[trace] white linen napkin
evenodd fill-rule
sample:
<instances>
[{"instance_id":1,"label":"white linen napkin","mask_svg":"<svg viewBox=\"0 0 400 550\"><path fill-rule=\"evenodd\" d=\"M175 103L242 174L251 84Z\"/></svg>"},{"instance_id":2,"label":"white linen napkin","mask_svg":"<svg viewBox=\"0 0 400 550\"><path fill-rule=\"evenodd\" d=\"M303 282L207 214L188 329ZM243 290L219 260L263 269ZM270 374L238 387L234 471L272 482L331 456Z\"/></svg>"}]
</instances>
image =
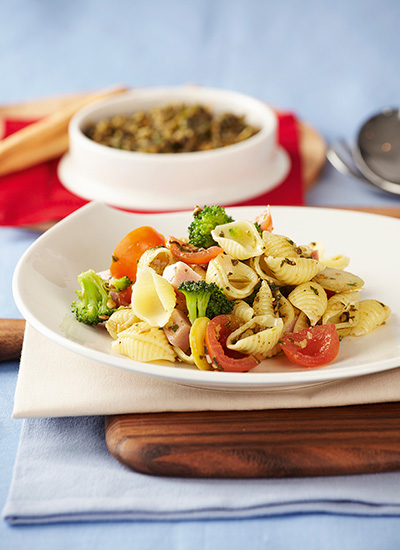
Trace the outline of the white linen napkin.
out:
<instances>
[{"instance_id":1,"label":"white linen napkin","mask_svg":"<svg viewBox=\"0 0 400 550\"><path fill-rule=\"evenodd\" d=\"M263 391L219 391L190 387L106 366L71 352L55 344L27 324L15 396L13 417L47 417L120 414L178 411L221 410L246 410L335 406L396 401L400 401L400 368L365 376L331 382L299 389L269 392Z\"/></svg>"}]
</instances>

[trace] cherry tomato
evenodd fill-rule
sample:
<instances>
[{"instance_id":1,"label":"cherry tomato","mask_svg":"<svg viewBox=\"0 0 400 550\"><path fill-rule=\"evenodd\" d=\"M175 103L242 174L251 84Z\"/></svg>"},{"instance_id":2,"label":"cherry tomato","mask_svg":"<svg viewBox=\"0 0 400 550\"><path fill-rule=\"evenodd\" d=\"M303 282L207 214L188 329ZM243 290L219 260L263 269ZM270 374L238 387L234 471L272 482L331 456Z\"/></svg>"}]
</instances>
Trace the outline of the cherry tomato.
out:
<instances>
[{"instance_id":1,"label":"cherry tomato","mask_svg":"<svg viewBox=\"0 0 400 550\"><path fill-rule=\"evenodd\" d=\"M165 246L165 238L151 227L143 226L132 231L123 238L117 245L113 253L110 269L112 276L116 278L127 276L134 282L136 280L137 264L138 260L147 249L158 246Z\"/></svg>"},{"instance_id":2,"label":"cherry tomato","mask_svg":"<svg viewBox=\"0 0 400 550\"><path fill-rule=\"evenodd\" d=\"M120 307L125 307L130 305L131 303L132 290L132 286L130 286L120 291L110 291L110 296L115 303L117 308Z\"/></svg>"},{"instance_id":3,"label":"cherry tomato","mask_svg":"<svg viewBox=\"0 0 400 550\"><path fill-rule=\"evenodd\" d=\"M191 244L170 236L167 241L167 245L174 257L186 263L199 265L208 263L211 260L223 252L222 248L218 246L212 246L208 248L198 248Z\"/></svg>"},{"instance_id":4,"label":"cherry tomato","mask_svg":"<svg viewBox=\"0 0 400 550\"><path fill-rule=\"evenodd\" d=\"M313 327L307 328L295 333L287 333L281 337L279 341L281 348L289 360L304 367L318 367L326 365L332 362L336 357L338 353L340 344L335 324L329 324L327 325L318 325Z\"/></svg>"},{"instance_id":5,"label":"cherry tomato","mask_svg":"<svg viewBox=\"0 0 400 550\"><path fill-rule=\"evenodd\" d=\"M255 219L255 222L259 224L261 230L271 232L273 231L273 225L271 213L269 204L264 211Z\"/></svg>"},{"instance_id":6,"label":"cherry tomato","mask_svg":"<svg viewBox=\"0 0 400 550\"><path fill-rule=\"evenodd\" d=\"M260 362L253 356L247 355L230 350L226 346L226 341L229 335L237 329L240 323L235 316L224 314L213 318L208 323L205 336L205 342L208 356L209 356L215 369L230 372L246 372L257 366Z\"/></svg>"}]
</instances>

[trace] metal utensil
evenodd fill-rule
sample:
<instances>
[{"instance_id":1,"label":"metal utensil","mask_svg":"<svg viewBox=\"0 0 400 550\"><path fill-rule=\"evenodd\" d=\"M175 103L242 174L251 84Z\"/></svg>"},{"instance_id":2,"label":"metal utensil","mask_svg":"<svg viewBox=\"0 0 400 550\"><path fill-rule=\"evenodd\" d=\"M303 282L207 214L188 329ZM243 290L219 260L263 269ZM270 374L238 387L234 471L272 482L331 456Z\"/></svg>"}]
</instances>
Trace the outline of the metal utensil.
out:
<instances>
[{"instance_id":1,"label":"metal utensil","mask_svg":"<svg viewBox=\"0 0 400 550\"><path fill-rule=\"evenodd\" d=\"M343 139L342 139L328 146L326 154L327 158L334 168L335 168L344 175L351 175L365 182L369 183L367 179L362 174L358 169L354 161L351 148L347 142Z\"/></svg>"},{"instance_id":2,"label":"metal utensil","mask_svg":"<svg viewBox=\"0 0 400 550\"><path fill-rule=\"evenodd\" d=\"M386 108L366 121L358 132L355 148L351 148L345 140L340 140L328 148L327 157L331 164L342 173L350 174L365 182L374 185L392 194L400 194L400 111L396 109L390 109Z\"/></svg>"}]
</instances>

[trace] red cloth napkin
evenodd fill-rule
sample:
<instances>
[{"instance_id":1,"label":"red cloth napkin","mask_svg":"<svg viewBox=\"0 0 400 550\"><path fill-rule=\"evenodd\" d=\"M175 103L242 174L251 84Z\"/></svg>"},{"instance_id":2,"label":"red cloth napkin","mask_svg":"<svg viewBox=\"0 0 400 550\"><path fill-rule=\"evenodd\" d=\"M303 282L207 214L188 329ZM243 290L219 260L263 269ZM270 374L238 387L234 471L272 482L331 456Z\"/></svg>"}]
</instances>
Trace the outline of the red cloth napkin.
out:
<instances>
[{"instance_id":1,"label":"red cloth napkin","mask_svg":"<svg viewBox=\"0 0 400 550\"><path fill-rule=\"evenodd\" d=\"M7 226L19 226L39 224L62 219L88 202L72 193L63 187L57 176L57 167L59 159L51 160L24 170L0 177L0 225ZM278 141L287 151L291 158L291 170L284 182L276 188L244 203L250 205L304 205L303 184L301 174L301 164L297 126L297 119L292 113L278 114L279 127L278 132ZM34 121L5 120L5 138Z\"/></svg>"}]
</instances>

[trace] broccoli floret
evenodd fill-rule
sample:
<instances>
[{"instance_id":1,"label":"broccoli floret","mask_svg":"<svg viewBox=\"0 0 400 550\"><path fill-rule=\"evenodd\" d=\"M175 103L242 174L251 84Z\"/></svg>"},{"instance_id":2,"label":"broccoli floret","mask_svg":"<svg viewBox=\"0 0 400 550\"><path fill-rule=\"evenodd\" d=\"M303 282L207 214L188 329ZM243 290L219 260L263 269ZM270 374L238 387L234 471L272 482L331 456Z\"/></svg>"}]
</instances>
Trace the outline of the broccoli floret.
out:
<instances>
[{"instance_id":1,"label":"broccoli floret","mask_svg":"<svg viewBox=\"0 0 400 550\"><path fill-rule=\"evenodd\" d=\"M231 303L221 289L214 283L207 283L203 280L197 281L185 281L178 286L178 290L182 292L185 296L189 319L192 324L198 317L207 317L210 319L222 314L229 314L233 309L233 303Z\"/></svg>"},{"instance_id":2,"label":"broccoli floret","mask_svg":"<svg viewBox=\"0 0 400 550\"><path fill-rule=\"evenodd\" d=\"M78 275L78 281L81 289L75 292L79 300L72 302L72 311L75 312L77 320L86 324L95 325L107 319L115 310L115 304L110 300L106 282L94 271L91 269Z\"/></svg>"},{"instance_id":3,"label":"broccoli floret","mask_svg":"<svg viewBox=\"0 0 400 550\"><path fill-rule=\"evenodd\" d=\"M118 278L112 278L108 281L108 285L112 287L116 290L119 291L123 290L132 285L132 281L129 277L125 276L122 277L117 279Z\"/></svg>"},{"instance_id":4,"label":"broccoli floret","mask_svg":"<svg viewBox=\"0 0 400 550\"><path fill-rule=\"evenodd\" d=\"M213 205L211 206L206 206L202 209L197 206L193 213L194 218L188 229L189 242L199 248L208 248L217 244L211 236L211 231L218 225L226 224L234 221L233 218L226 214L224 207Z\"/></svg>"}]
</instances>

